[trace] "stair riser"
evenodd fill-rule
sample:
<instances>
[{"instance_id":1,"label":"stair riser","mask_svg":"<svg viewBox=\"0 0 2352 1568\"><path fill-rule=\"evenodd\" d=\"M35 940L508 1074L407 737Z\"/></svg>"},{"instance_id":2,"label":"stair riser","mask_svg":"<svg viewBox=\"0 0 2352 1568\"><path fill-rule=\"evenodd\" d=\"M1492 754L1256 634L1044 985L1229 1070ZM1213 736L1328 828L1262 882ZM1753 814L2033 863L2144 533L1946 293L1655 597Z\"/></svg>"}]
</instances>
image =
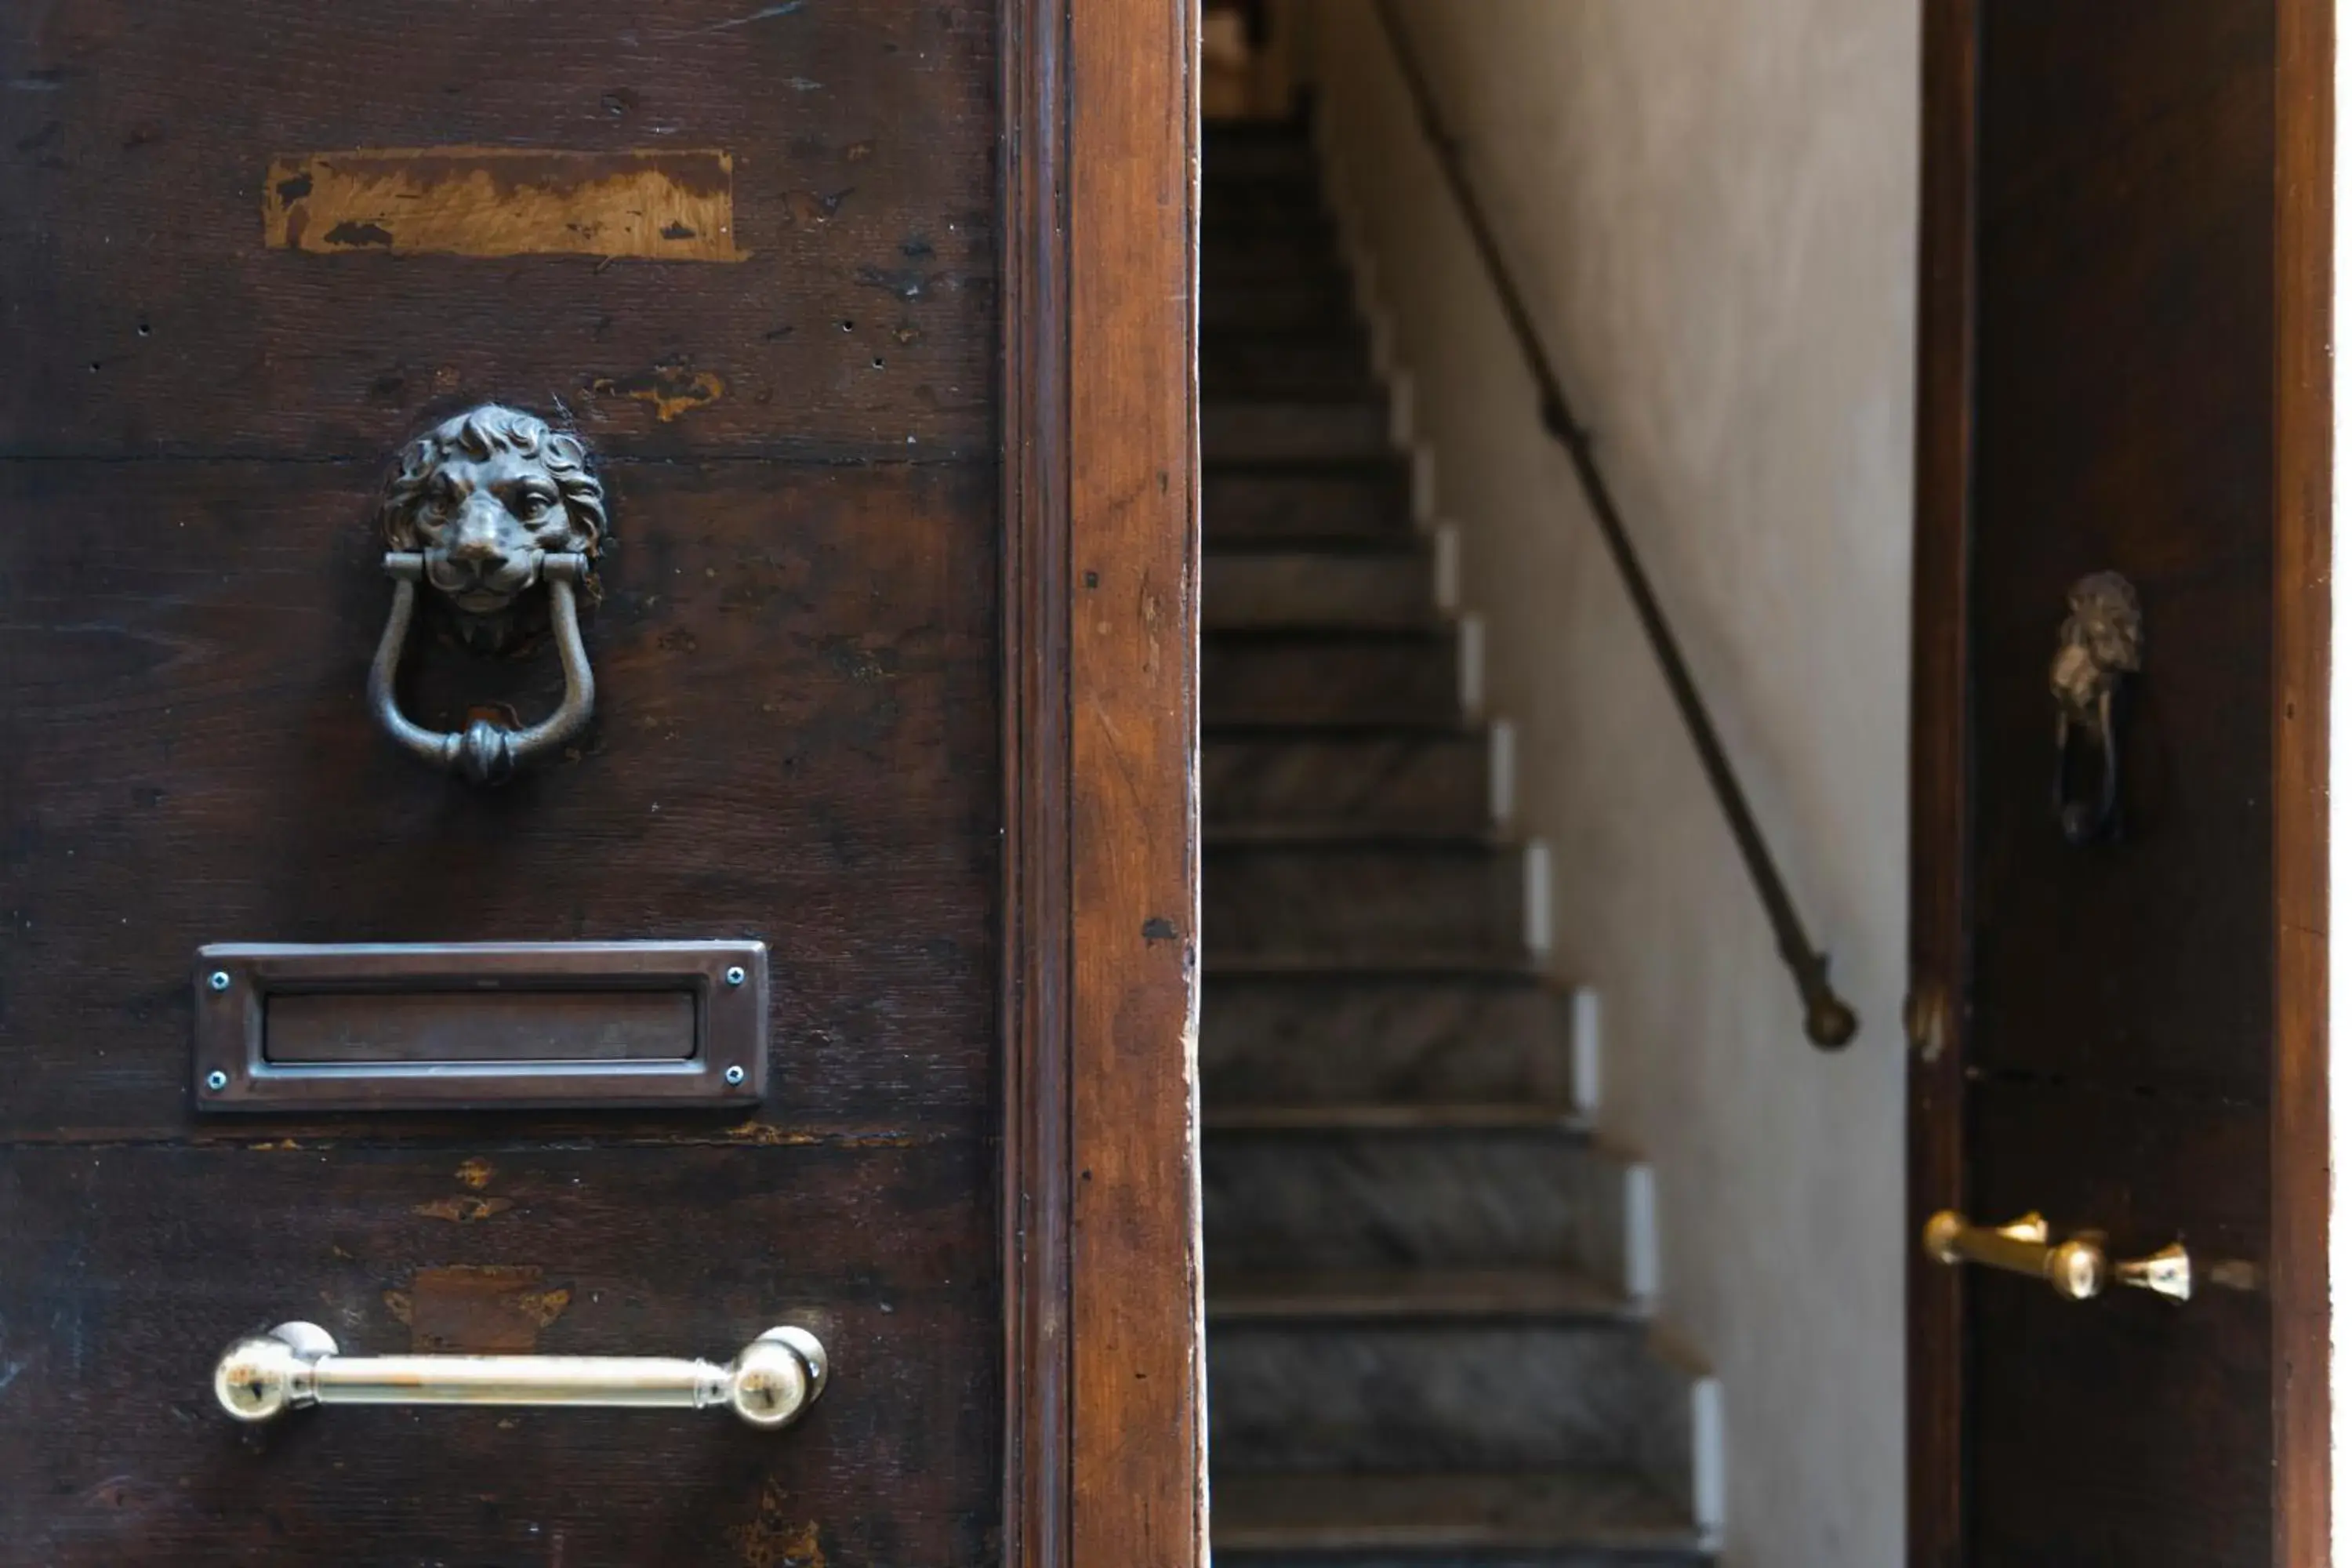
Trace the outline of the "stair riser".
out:
<instances>
[{"instance_id":1,"label":"stair riser","mask_svg":"<svg viewBox=\"0 0 2352 1568\"><path fill-rule=\"evenodd\" d=\"M1202 795L1210 831L1226 824L1307 824L1432 836L1476 834L1491 826L1490 742L1483 731L1465 734L1370 738L1211 739L1202 750Z\"/></svg>"},{"instance_id":2,"label":"stair riser","mask_svg":"<svg viewBox=\"0 0 2352 1568\"><path fill-rule=\"evenodd\" d=\"M1573 1266L1609 1286L1624 1280L1625 1171L1579 1135L1554 1131L1433 1129L1404 1131L1286 1132L1212 1131L1203 1142L1203 1229L1213 1265L1234 1268Z\"/></svg>"},{"instance_id":3,"label":"stair riser","mask_svg":"<svg viewBox=\"0 0 2352 1568\"><path fill-rule=\"evenodd\" d=\"M1451 1547L1441 1553L1341 1551L1308 1553L1219 1546L1213 1556L1218 1568L1704 1568L1714 1560L1702 1552L1619 1551L1607 1548L1491 1552Z\"/></svg>"},{"instance_id":4,"label":"stair riser","mask_svg":"<svg viewBox=\"0 0 2352 1568\"><path fill-rule=\"evenodd\" d=\"M1410 627L1429 626L1436 616L1433 563L1424 551L1390 553L1229 553L1211 555L1203 563L1202 608L1209 630L1286 627Z\"/></svg>"},{"instance_id":5,"label":"stair riser","mask_svg":"<svg viewBox=\"0 0 2352 1568\"><path fill-rule=\"evenodd\" d=\"M1354 286L1334 246L1294 241L1266 240L1202 252L1200 284L1204 309L1218 294L1235 295L1268 289L1314 292L1318 299L1345 300L1354 298Z\"/></svg>"},{"instance_id":6,"label":"stair riser","mask_svg":"<svg viewBox=\"0 0 2352 1568\"><path fill-rule=\"evenodd\" d=\"M1358 1325L1325 1322L1296 1325L1236 1325L1213 1329L1209 1342L1210 1449L1219 1468L1242 1471L1507 1470L1637 1464L1666 1429L1688 1427L1689 1380L1649 1353L1637 1326L1596 1323Z\"/></svg>"},{"instance_id":7,"label":"stair riser","mask_svg":"<svg viewBox=\"0 0 2352 1568\"><path fill-rule=\"evenodd\" d=\"M1454 725L1463 719L1457 646L1452 637L1293 639L1213 633L1202 639L1202 719L1208 726L1316 726Z\"/></svg>"},{"instance_id":8,"label":"stair riser","mask_svg":"<svg viewBox=\"0 0 2352 1568\"><path fill-rule=\"evenodd\" d=\"M1246 288L1230 289L1220 294L1203 288L1200 308L1200 327L1204 331L1225 332L1307 331L1344 331L1357 321L1353 302L1348 292L1327 282L1265 280Z\"/></svg>"},{"instance_id":9,"label":"stair riser","mask_svg":"<svg viewBox=\"0 0 2352 1568\"><path fill-rule=\"evenodd\" d=\"M1296 233L1244 237L1219 247L1203 247L1201 258L1201 287L1203 301L1219 293L1240 293L1268 286L1295 288L1312 286L1332 300L1349 300L1356 297L1354 284L1343 263L1336 243L1327 236Z\"/></svg>"},{"instance_id":10,"label":"stair riser","mask_svg":"<svg viewBox=\"0 0 2352 1568\"><path fill-rule=\"evenodd\" d=\"M1390 436L1390 414L1384 402L1237 403L1203 405L1202 437L1203 460L1227 463L1334 460L1382 458L1395 450Z\"/></svg>"},{"instance_id":11,"label":"stair riser","mask_svg":"<svg viewBox=\"0 0 2352 1568\"><path fill-rule=\"evenodd\" d=\"M1202 232L1222 246L1233 237L1265 231L1291 234L1328 231L1329 218L1319 188L1312 179L1268 179L1245 182L1204 183L1201 202Z\"/></svg>"},{"instance_id":12,"label":"stair riser","mask_svg":"<svg viewBox=\"0 0 2352 1568\"><path fill-rule=\"evenodd\" d=\"M1525 855L1514 849L1427 849L1415 847L1258 847L1212 849L1204 866L1202 922L1203 950L1213 955L1255 953L1378 956L1405 951L1523 957L1527 952Z\"/></svg>"},{"instance_id":13,"label":"stair riser","mask_svg":"<svg viewBox=\"0 0 2352 1568\"><path fill-rule=\"evenodd\" d=\"M1358 538L1408 540L1414 536L1408 479L1401 460L1323 471L1210 470L1203 478L1203 527L1207 544L1295 542Z\"/></svg>"},{"instance_id":14,"label":"stair riser","mask_svg":"<svg viewBox=\"0 0 2352 1568\"><path fill-rule=\"evenodd\" d=\"M1265 1105L1565 1103L1572 1090L1567 998L1532 984L1212 979L1203 987L1200 1043L1202 1099L1212 1109Z\"/></svg>"},{"instance_id":15,"label":"stair riser","mask_svg":"<svg viewBox=\"0 0 2352 1568\"><path fill-rule=\"evenodd\" d=\"M1213 129L1204 133L1202 154L1204 184L1220 190L1231 185L1272 178L1295 182L1315 180L1318 174L1318 162L1314 142L1304 130L1285 129L1278 131L1229 132Z\"/></svg>"}]
</instances>

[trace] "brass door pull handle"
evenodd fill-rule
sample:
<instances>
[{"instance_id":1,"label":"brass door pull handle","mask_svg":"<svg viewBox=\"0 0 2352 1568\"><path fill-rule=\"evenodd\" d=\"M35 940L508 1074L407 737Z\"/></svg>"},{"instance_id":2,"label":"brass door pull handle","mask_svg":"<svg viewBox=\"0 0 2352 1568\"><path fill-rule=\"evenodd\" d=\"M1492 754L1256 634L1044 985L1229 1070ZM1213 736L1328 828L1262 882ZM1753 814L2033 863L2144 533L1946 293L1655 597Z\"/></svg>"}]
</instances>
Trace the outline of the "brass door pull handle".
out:
<instances>
[{"instance_id":1,"label":"brass door pull handle","mask_svg":"<svg viewBox=\"0 0 2352 1568\"><path fill-rule=\"evenodd\" d=\"M288 1409L319 1405L501 1405L702 1409L725 1405L755 1428L789 1426L820 1396L828 1377L827 1352L813 1334L795 1327L771 1328L724 1365L698 1359L610 1356L447 1355L345 1356L323 1328L298 1321L236 1341L223 1352L214 1371L214 1391L222 1409L240 1421L264 1423Z\"/></svg>"},{"instance_id":2,"label":"brass door pull handle","mask_svg":"<svg viewBox=\"0 0 2352 1568\"><path fill-rule=\"evenodd\" d=\"M1957 1211L1944 1210L1930 1217L1923 1230L1922 1242L1930 1258L1948 1265L1974 1264L2045 1279L2061 1297L2082 1301L2100 1295L2110 1284L2147 1290L2179 1302L2189 1300L2194 1289L2190 1259L2186 1248L2177 1242L2142 1258L2110 1261L2102 1237L2089 1232L2052 1243L2046 1220L2033 1213L1999 1227L1976 1226Z\"/></svg>"}]
</instances>

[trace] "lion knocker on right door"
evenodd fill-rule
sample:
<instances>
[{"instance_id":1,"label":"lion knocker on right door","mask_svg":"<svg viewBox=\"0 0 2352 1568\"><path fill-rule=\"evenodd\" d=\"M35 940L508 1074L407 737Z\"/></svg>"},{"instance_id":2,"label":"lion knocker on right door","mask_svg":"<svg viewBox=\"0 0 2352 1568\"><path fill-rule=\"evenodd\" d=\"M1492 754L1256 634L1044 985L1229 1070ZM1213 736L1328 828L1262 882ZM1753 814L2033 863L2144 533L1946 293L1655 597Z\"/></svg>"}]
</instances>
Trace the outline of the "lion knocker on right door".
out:
<instances>
[{"instance_id":1,"label":"lion knocker on right door","mask_svg":"<svg viewBox=\"0 0 2352 1568\"><path fill-rule=\"evenodd\" d=\"M2141 613L2136 591L2121 574L2104 571L2079 579L2069 591L2069 615L2062 625L2048 684L2057 706L2056 755L2052 803L2062 832L2069 845L2081 847L2116 834L2119 762L2116 747L2118 691L2126 677L2141 669L2143 637ZM2098 783L2092 799L2077 798L2073 785L2073 742L2078 731L2086 737L2094 755Z\"/></svg>"}]
</instances>

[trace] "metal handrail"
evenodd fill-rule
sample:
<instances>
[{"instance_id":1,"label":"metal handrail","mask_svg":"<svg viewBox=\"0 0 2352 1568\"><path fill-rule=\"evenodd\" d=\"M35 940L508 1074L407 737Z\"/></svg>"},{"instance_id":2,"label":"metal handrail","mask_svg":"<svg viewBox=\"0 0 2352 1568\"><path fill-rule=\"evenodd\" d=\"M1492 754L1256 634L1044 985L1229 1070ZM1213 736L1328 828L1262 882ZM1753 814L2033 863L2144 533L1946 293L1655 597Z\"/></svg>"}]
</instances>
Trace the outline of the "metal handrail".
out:
<instances>
[{"instance_id":1,"label":"metal handrail","mask_svg":"<svg viewBox=\"0 0 2352 1568\"><path fill-rule=\"evenodd\" d=\"M1850 1043L1858 1026L1856 1015L1830 985L1828 956L1811 942L1627 532L1619 509L1595 458L1589 433L1576 418L1468 176L1458 142L1442 119L1432 87L1412 49L1393 0L1375 0L1381 25L1414 103L1417 120L1448 184L1539 395L1541 424L1568 455L1742 857L1804 1005L1806 1037L1818 1047L1835 1049Z\"/></svg>"}]
</instances>

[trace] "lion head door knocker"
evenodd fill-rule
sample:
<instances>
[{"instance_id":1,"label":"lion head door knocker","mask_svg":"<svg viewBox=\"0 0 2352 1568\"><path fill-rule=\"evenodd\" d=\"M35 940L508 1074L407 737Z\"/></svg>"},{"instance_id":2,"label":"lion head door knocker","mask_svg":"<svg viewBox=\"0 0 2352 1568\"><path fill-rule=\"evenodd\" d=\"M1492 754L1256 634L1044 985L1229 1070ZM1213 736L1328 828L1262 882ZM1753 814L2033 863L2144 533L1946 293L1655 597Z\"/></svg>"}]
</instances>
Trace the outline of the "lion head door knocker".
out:
<instances>
[{"instance_id":1,"label":"lion head door knocker","mask_svg":"<svg viewBox=\"0 0 2352 1568\"><path fill-rule=\"evenodd\" d=\"M2136 590L2122 575L2105 571L2080 578L2069 591L2069 614L2062 626L2048 683L2057 706L2053 809L2067 844L2080 847L2115 832L2120 763L2116 742L2118 689L2126 676L2140 670L2144 626ZM2080 732L2092 750L2097 782L2095 798L2081 799L2074 791L2074 739Z\"/></svg>"},{"instance_id":2,"label":"lion head door knocker","mask_svg":"<svg viewBox=\"0 0 2352 1568\"><path fill-rule=\"evenodd\" d=\"M368 680L371 707L379 723L404 750L479 784L503 783L520 766L556 751L583 729L592 714L595 689L579 624L580 595L594 596L593 567L606 531L604 495L581 440L529 414L488 404L451 418L408 445L387 488L379 514L394 598ZM531 591L541 584L564 678L564 695L554 711L537 723L515 729L478 717L460 732L436 731L414 723L400 710L395 682L423 584L438 594L466 647L482 652L504 652L539 628Z\"/></svg>"}]
</instances>

